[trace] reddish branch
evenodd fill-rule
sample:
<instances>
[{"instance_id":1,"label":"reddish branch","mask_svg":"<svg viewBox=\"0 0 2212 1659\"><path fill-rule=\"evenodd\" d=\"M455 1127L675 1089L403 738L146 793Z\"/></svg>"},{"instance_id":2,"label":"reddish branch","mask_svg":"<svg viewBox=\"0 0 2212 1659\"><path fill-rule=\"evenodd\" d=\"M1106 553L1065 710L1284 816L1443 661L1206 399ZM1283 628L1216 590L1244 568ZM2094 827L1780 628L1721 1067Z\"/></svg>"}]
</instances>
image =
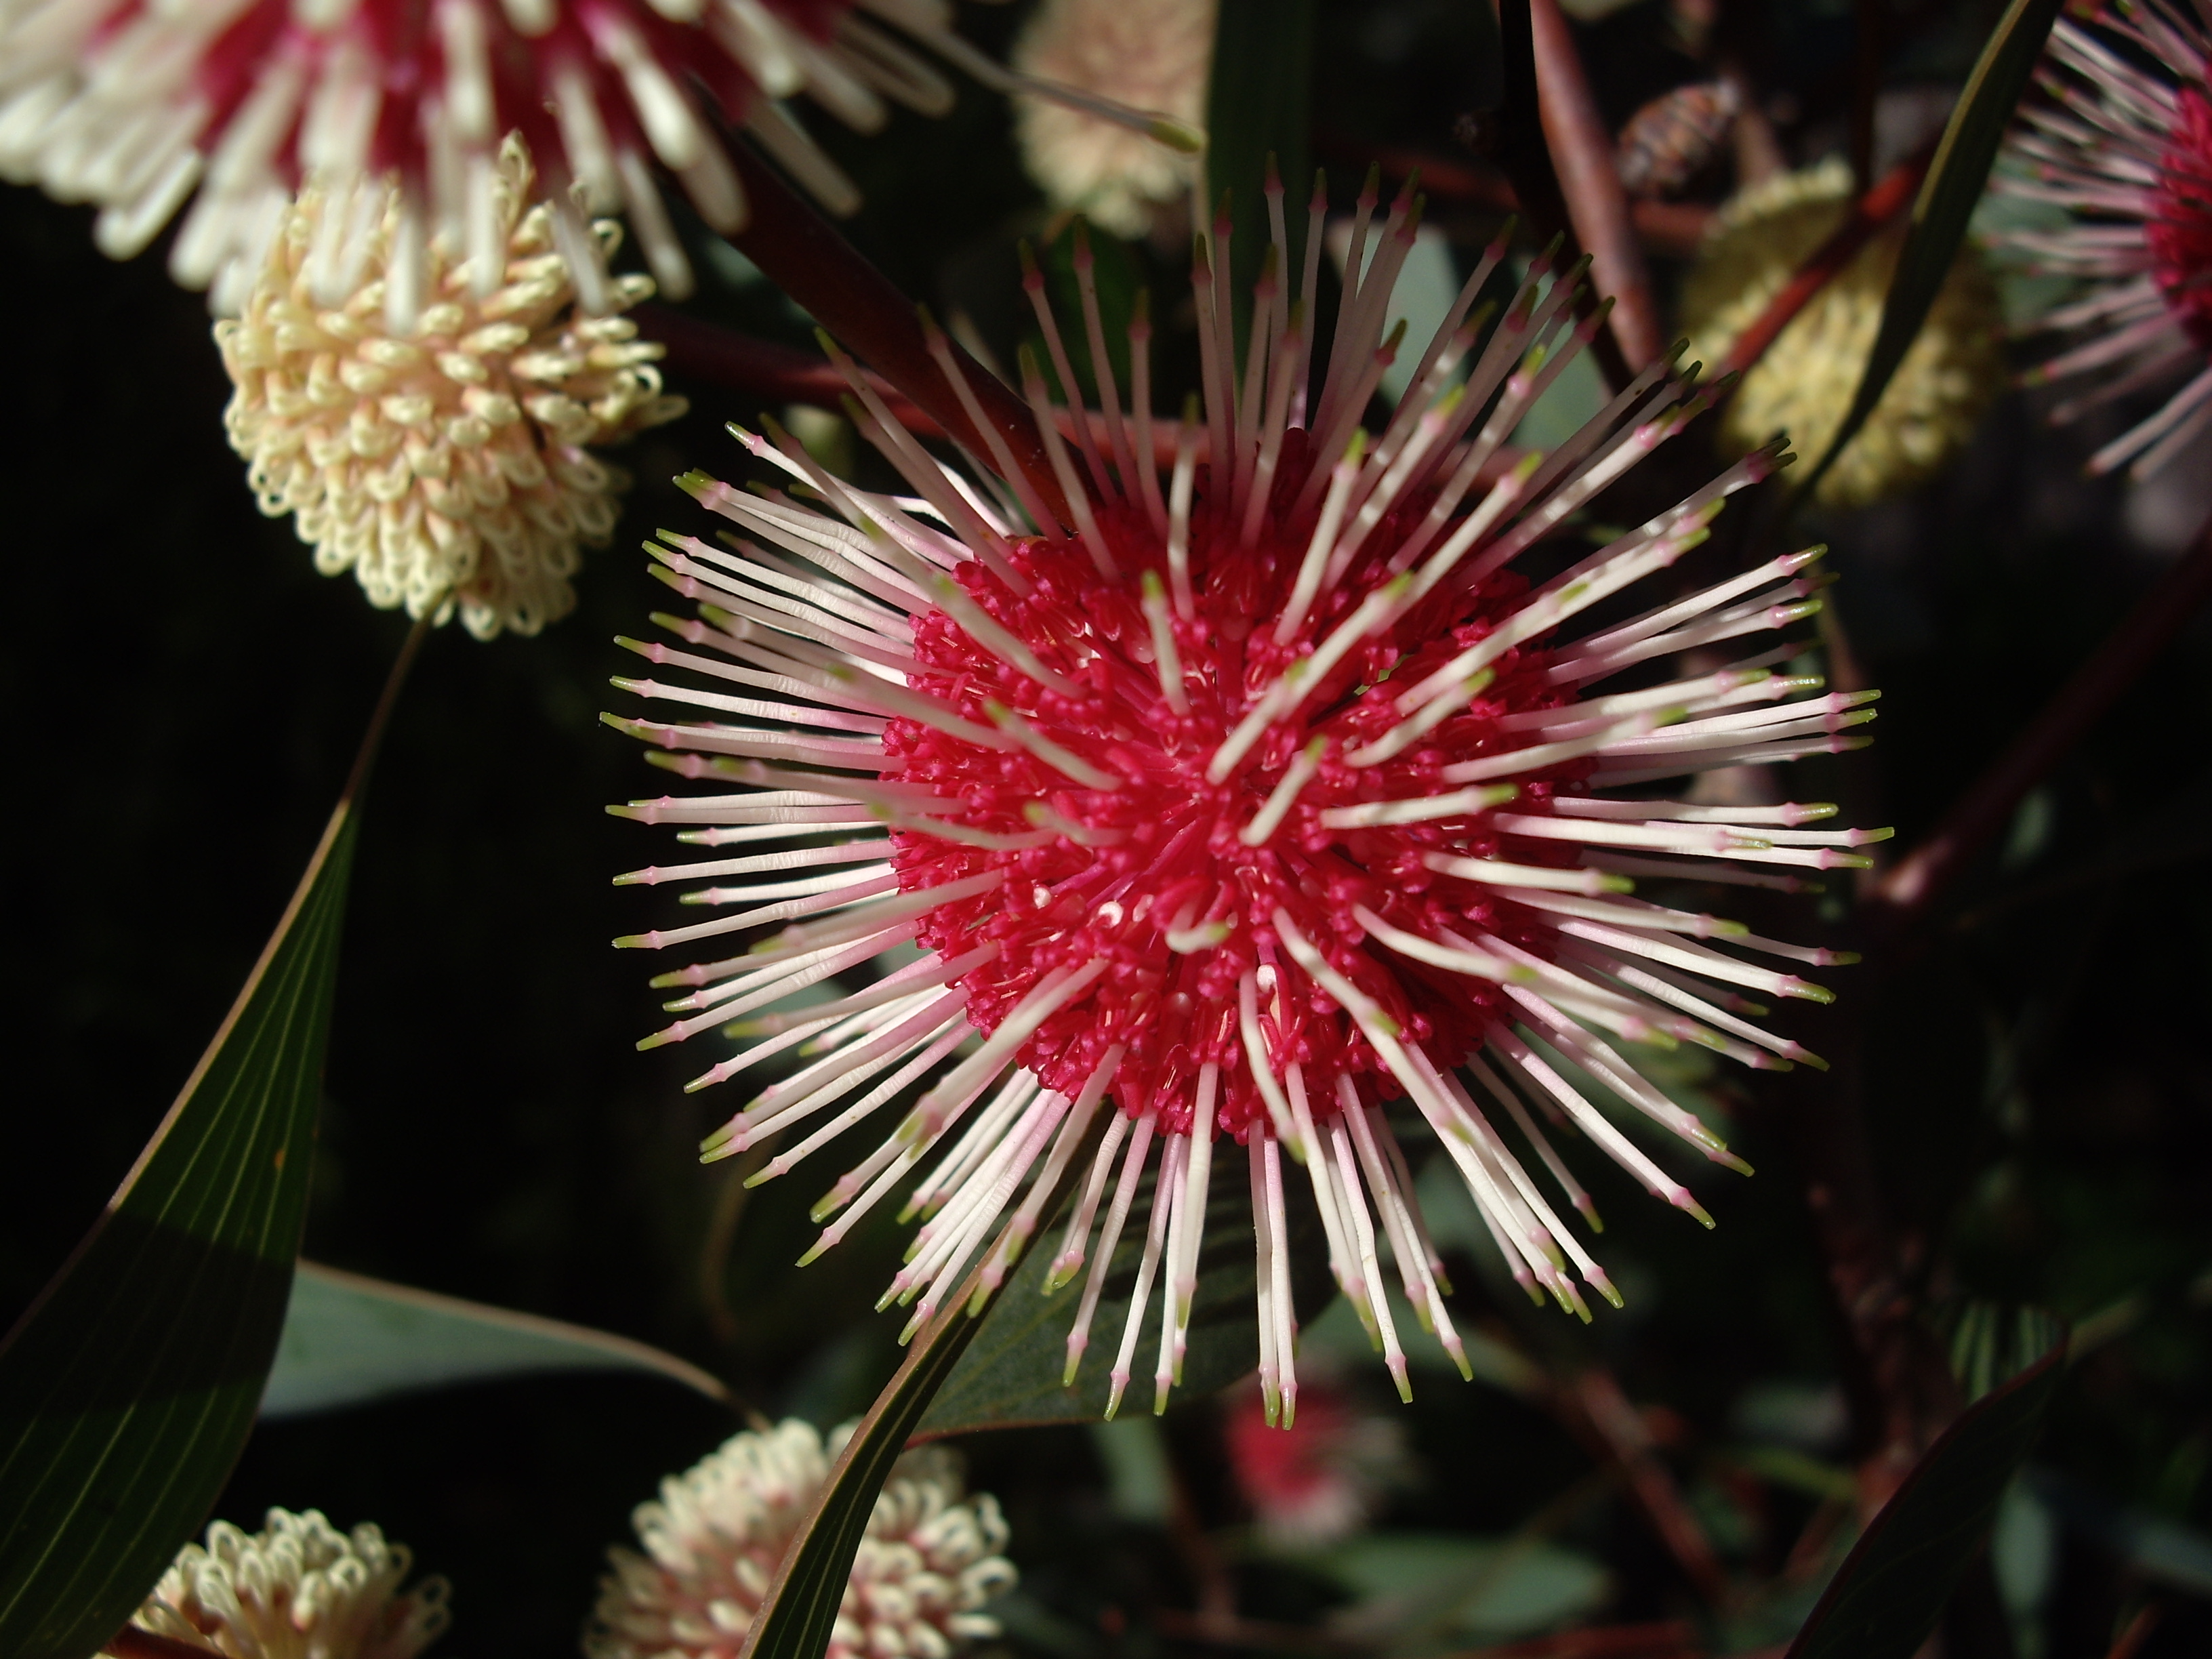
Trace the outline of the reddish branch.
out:
<instances>
[{"instance_id":1,"label":"reddish branch","mask_svg":"<svg viewBox=\"0 0 2212 1659\"><path fill-rule=\"evenodd\" d=\"M1664 1544L1709 1605L1720 1606L1729 1591L1725 1572L1704 1530L1686 1504L1670 1471L1655 1455L1651 1436L1645 1422L1608 1370L1595 1367L1583 1372L1559 1392L1589 1428L1604 1455L1620 1468L1637 1501Z\"/></svg>"},{"instance_id":2,"label":"reddish branch","mask_svg":"<svg viewBox=\"0 0 2212 1659\"><path fill-rule=\"evenodd\" d=\"M2027 792L2062 760L2151 665L2212 597L2212 520L2208 520L2183 558L2167 570L2008 749L1967 791L1922 843L1886 871L1869 895L1869 909L1875 931L1893 936L1922 914L2006 823Z\"/></svg>"},{"instance_id":3,"label":"reddish branch","mask_svg":"<svg viewBox=\"0 0 2212 1659\"><path fill-rule=\"evenodd\" d=\"M770 280L842 344L898 386L936 425L982 458L992 453L927 345L916 306L742 140L728 146L750 204L750 222L732 240ZM1047 507L1073 520L1027 405L954 342L950 352L988 422L1004 440L1025 478Z\"/></svg>"},{"instance_id":4,"label":"reddish branch","mask_svg":"<svg viewBox=\"0 0 2212 1659\"><path fill-rule=\"evenodd\" d=\"M703 322L665 306L647 303L631 313L645 337L665 346L665 367L686 380L724 388L777 405L798 404L837 411L851 389L842 376L821 356ZM902 424L921 437L941 437L944 428L880 376L871 374L867 379Z\"/></svg>"},{"instance_id":5,"label":"reddish branch","mask_svg":"<svg viewBox=\"0 0 2212 1659\"><path fill-rule=\"evenodd\" d=\"M1490 167L1426 152L1392 147L1376 148L1347 143L1334 147L1334 155L1364 169L1370 162L1378 166L1386 178L1401 182L1418 169L1421 189L1432 198L1509 213L1522 212L1522 204L1510 179ZM1672 258L1686 258L1696 252L1713 223L1716 210L1704 204L1632 199L1628 206L1634 229L1646 249Z\"/></svg>"},{"instance_id":6,"label":"reddish branch","mask_svg":"<svg viewBox=\"0 0 2212 1659\"><path fill-rule=\"evenodd\" d=\"M127 1625L105 1644L100 1652L115 1659L222 1659L218 1651L211 1647L159 1635L132 1625Z\"/></svg>"},{"instance_id":7,"label":"reddish branch","mask_svg":"<svg viewBox=\"0 0 2212 1659\"><path fill-rule=\"evenodd\" d=\"M1692 1656L1703 1651L1694 1628L1684 1620L1662 1621L1571 1630L1507 1644L1486 1647L1447 1656L1450 1659L1676 1659L1676 1656Z\"/></svg>"},{"instance_id":8,"label":"reddish branch","mask_svg":"<svg viewBox=\"0 0 2212 1659\"><path fill-rule=\"evenodd\" d=\"M1856 202L1838 228L1809 255L1789 283L1735 341L1716 373L1743 373L1757 363L1779 335L1822 288L1843 271L1873 238L1905 210L1914 199L1934 152L1931 145L1900 163Z\"/></svg>"},{"instance_id":9,"label":"reddish branch","mask_svg":"<svg viewBox=\"0 0 2212 1659\"><path fill-rule=\"evenodd\" d=\"M1568 23L1555 0L1528 0L1539 106L1543 135L1577 239L1591 257L1591 278L1596 292L1614 300L1609 325L1628 365L1639 368L1660 356L1663 344L1648 271L1617 167L1613 137L1597 107Z\"/></svg>"}]
</instances>

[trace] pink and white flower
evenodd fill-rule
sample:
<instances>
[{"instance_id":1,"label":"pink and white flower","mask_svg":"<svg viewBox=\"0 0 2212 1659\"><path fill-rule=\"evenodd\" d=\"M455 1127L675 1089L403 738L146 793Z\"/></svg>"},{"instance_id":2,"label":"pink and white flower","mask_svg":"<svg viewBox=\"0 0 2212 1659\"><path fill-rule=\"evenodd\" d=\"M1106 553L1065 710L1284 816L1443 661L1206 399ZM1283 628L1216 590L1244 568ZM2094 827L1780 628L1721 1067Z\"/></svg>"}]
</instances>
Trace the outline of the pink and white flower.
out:
<instances>
[{"instance_id":1,"label":"pink and white flower","mask_svg":"<svg viewBox=\"0 0 2212 1659\"><path fill-rule=\"evenodd\" d=\"M2123 397L2182 382L2158 410L2095 452L2089 470L2102 474L2130 462L2133 477L2145 477L2181 453L2212 422L2212 15L2200 4L2194 15L2158 0L2124 5L2100 4L2087 21L2063 16L2055 24L2040 81L2046 97L2026 101L2008 150L2017 167L1995 180L2001 191L2067 208L2073 222L2057 231L2013 231L2004 239L2049 271L2083 279L2087 292L2038 319L2038 329L2077 335L2081 341L2032 371L2030 383L2079 382L2082 389L2051 412L2061 424Z\"/></svg>"},{"instance_id":2,"label":"pink and white flower","mask_svg":"<svg viewBox=\"0 0 2212 1659\"><path fill-rule=\"evenodd\" d=\"M610 722L656 746L652 760L712 789L611 809L681 832L707 858L629 873L720 915L617 941L701 957L654 982L681 991L650 1048L724 1029L746 1041L691 1086L720 1085L794 1048L808 1063L758 1095L706 1144L710 1159L775 1140L764 1181L928 1085L817 1206L819 1255L896 1188L925 1221L885 1299L915 1304L910 1334L980 1266L979 1297L1000 1285L1078 1156L1076 1198L1049 1280L1091 1268L1067 1347L1073 1377L1124 1230L1145 1230L1136 1288L1110 1364L1118 1407L1157 1292L1156 1409L1181 1369L1206 1195L1239 1146L1255 1215L1261 1372L1271 1417L1296 1409L1285 1182L1310 1182L1336 1275L1407 1391L1407 1361L1382 1286L1386 1260L1419 1320L1466 1369L1390 1106L1437 1134L1523 1286L1582 1315L1614 1287L1522 1162L1528 1152L1585 1218L1593 1204L1540 1120L1573 1126L1659 1198L1711 1224L1698 1200L1616 1121L1646 1119L1718 1163L1746 1167L1614 1045L1694 1041L1761 1068L1810 1056L1752 1022L1748 994L1829 1000L1795 969L1847 959L1629 894L1637 877L1794 888L1796 871L1861 865L1869 832L1813 827L1832 806L1700 805L1686 787L1698 773L1855 747L1869 694L1814 696L1816 679L1776 669L1808 648L1787 630L1819 608L1812 549L1686 593L1658 584L1729 495L1775 470L1781 445L1753 453L1680 504L1578 558L1550 542L1565 520L1698 412L1703 402L1655 363L1557 452L1505 465L1505 435L1598 326L1569 308L1578 276L1540 262L1486 341L1467 319L1505 247L1487 250L1378 435L1356 429L1404 331L1384 331L1391 285L1413 238L1414 204L1362 200L1348 269L1367 272L1345 298L1322 374L1313 369L1319 198L1291 283L1279 189L1269 191L1274 250L1255 293L1243 369L1233 349L1226 223L1202 245L1194 281L1206 396L1172 431L1154 420L1144 313L1130 326L1131 400L1102 372L1103 414L1053 409L1036 362L1024 369L1048 465L1029 476L989 427L994 475L975 483L925 453L847 361L860 425L915 492L879 495L834 478L780 434L744 441L827 507L690 476L686 487L738 532L725 547L666 532L654 574L699 608L657 618L672 641L625 644L679 677L616 684L686 714ZM796 994L909 945L921 953L862 989L801 1005ZM1078 256L1091 362L1110 362L1090 265ZM1061 386L1076 383L1036 278L1030 294ZM937 364L972 403L974 388L934 333ZM1146 1170L1158 1171L1148 1220L1133 1213ZM1726 666L1673 668L1693 651Z\"/></svg>"},{"instance_id":3,"label":"pink and white flower","mask_svg":"<svg viewBox=\"0 0 2212 1659\"><path fill-rule=\"evenodd\" d=\"M683 298L693 277L653 175L654 162L675 175L702 219L725 234L744 228L746 200L715 123L741 127L834 211L851 211L858 191L781 106L800 93L860 131L880 128L893 104L939 115L952 105L952 86L908 43L916 42L994 87L1055 96L1190 148L1197 140L1181 123L1152 121L1086 94L1013 75L957 37L949 0L0 0L0 174L104 208L96 232L104 252L125 258L143 249L197 191L171 255L171 271L185 287L212 287L216 309L232 313L258 271L288 198L305 182L352 209L333 222L357 227L331 262L341 271L374 232L389 189L401 195L387 301L402 325L423 288L404 279L435 235L477 264L479 298L498 287L504 245L489 204L501 142L518 132L538 162L542 200L587 310L599 312L608 278L589 215L626 210L664 294Z\"/></svg>"}]
</instances>

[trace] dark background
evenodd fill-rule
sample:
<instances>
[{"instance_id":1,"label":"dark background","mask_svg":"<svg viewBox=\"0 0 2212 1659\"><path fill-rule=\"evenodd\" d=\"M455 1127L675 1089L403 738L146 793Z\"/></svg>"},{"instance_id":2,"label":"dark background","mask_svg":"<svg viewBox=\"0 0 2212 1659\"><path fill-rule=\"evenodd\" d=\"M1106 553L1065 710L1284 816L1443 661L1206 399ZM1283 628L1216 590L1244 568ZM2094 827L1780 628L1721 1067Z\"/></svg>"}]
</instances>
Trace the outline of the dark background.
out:
<instances>
[{"instance_id":1,"label":"dark background","mask_svg":"<svg viewBox=\"0 0 2212 1659\"><path fill-rule=\"evenodd\" d=\"M634 548L655 526L698 526L672 474L736 469L720 422L755 413L742 394L672 378L695 410L621 454L638 479L614 546L588 558L575 613L538 639L432 638L392 727L368 804L347 932L307 1253L346 1268L624 1332L722 1374L752 1407L832 1420L861 1408L892 1362L893 1317L867 1311L899 1246L879 1227L796 1275L808 1187L770 1186L744 1215L726 1272L701 1258L726 1173L697 1166L691 1148L736 1103L680 1093L696 1053L631 1051L658 1018L641 969L605 946L641 914L607 878L657 853L657 840L601 808L659 787L630 743L595 720L658 590ZM0 191L0 273L9 313L5 501L5 1085L0 1164L0 1322L24 1305L98 1211L226 1011L314 843L406 623L313 572L289 525L258 515L218 419L228 392L200 299L170 286L157 252L118 267L92 251L88 213ZM1914 969L1859 1011L1884 1188L1936 1292L2035 1302L2117 1333L2074 1367L2039 1463L2148 1517L2212 1528L2212 1071L2206 1061L2209 635L2199 623L2032 799L2006 843L1953 896ZM2051 434L2009 395L1948 477L1911 498L1811 528L1835 543L1842 617L1884 700L1878 747L1799 784L1800 798L1843 793L1912 842L2179 550L2211 498L2202 452L2148 489L2079 477L2095 433ZM217 1511L251 1527L270 1503L377 1521L457 1584L455 1631L438 1650L489 1659L572 1652L600 1553L654 1486L738 1426L728 1413L655 1381L591 1376L483 1385L262 1428ZM1722 1095L1759 1178L1706 1194L1723 1224L1710 1237L1595 1175L1632 1310L1587 1330L1539 1322L1462 1273L1464 1312L1570 1365L1599 1358L1680 1430L1668 1455L1693 1491L1717 1483L1735 1404L1754 1383L1832 1380L1832 1327L1788 1147L1792 1079ZM1074 1428L974 1439L975 1474L1006 1502L1036 1615L1022 1640L1062 1656L1158 1648L1150 1611L1193 1605L1185 1537L1115 1515L1091 1440ZM851 234L908 291L981 316L1044 211L1013 156L1002 103L969 86L956 116L860 142L810 119L869 192ZM1442 0L1324 4L1315 120L1329 151L1410 146L1457 158L1452 125L1495 81L1462 8ZM1429 1387L1407 1419L1423 1480L1395 1499L1390 1525L1498 1534L1589 1472L1589 1455L1545 1416L1493 1389ZM1721 13L1777 99L1792 153L1812 160L1838 131L1850 9L1798 1ZM2171 1605L2148 1655L2197 1650L2205 1604L2069 1526L2039 1639L2049 1656L2103 1654L2117 1620L2153 1593ZM1615 1620L1694 1611L1689 1589L1632 1510L1613 1496L1583 1508L1565 1535L1613 1570ZM1635 3L1581 32L1609 117L1697 73L1662 4ZM1899 88L1958 82L1992 8L1933 4L1900 14L1891 75ZM1170 1413L1192 1526L1231 1537L1247 1514L1223 1463L1213 1404ZM696 313L804 343L804 324L772 294L704 274ZM1330 1595L1295 1571L1242 1567L1241 1609L1254 1620L1310 1619ZM1777 1492L1771 1534L1737 1564L1769 1571L1808 1500ZM970 37L1002 51L1016 18L963 7ZM1467 248L1495 221L1464 207L1439 213ZM717 1283L734 1324L709 1318L702 1277Z\"/></svg>"}]
</instances>

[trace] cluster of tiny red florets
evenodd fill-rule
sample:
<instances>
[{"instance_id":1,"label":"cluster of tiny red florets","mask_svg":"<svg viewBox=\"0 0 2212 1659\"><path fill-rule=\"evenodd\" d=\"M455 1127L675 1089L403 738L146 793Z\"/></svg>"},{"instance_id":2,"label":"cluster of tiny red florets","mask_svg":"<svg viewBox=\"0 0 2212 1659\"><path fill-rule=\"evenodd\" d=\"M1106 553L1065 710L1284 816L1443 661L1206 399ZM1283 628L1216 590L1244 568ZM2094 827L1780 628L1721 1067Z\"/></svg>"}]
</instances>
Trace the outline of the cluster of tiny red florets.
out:
<instances>
[{"instance_id":1,"label":"cluster of tiny red florets","mask_svg":"<svg viewBox=\"0 0 2212 1659\"><path fill-rule=\"evenodd\" d=\"M965 827L1015 837L1033 828L1024 811L1039 799L1099 845L1058 834L1036 846L991 849L894 830L895 859L904 890L943 885L994 869L1009 876L995 891L939 905L924 921L920 943L950 957L994 943L1000 953L963 978L968 1020L988 1034L1051 971L1107 960L1096 994L1049 1018L1018 1055L1048 1088L1075 1094L1114 1043L1127 1045L1111 1091L1123 1111L1160 1110L1163 1133L1188 1133L1198 1068L1221 1066L1218 1125L1241 1141L1267 1110L1248 1070L1236 1063L1239 980L1254 969L1275 970L1280 999L1261 1016L1273 1055L1302 1064L1316 1113L1334 1115L1336 1078L1350 1074L1370 1101L1401 1092L1371 1048L1324 989L1288 963L1271 919L1283 908L1338 969L1443 1066L1476 1048L1501 999L1492 987L1410 960L1380 965L1360 945L1359 906L1412 933L1476 927L1536 951L1552 937L1486 887L1429 870L1424 853L1490 854L1477 817L1341 830L1320 822L1324 808L1447 793L1440 769L1483 750L1503 714L1557 706L1566 698L1543 678L1546 652L1524 646L1504 655L1486 694L1389 763L1354 769L1342 757L1399 722L1395 696L1477 641L1528 585L1516 572L1494 572L1474 592L1441 590L1346 659L1305 700L1306 723L1279 721L1222 784L1207 781L1208 761L1261 693L1391 575L1381 561L1427 509L1433 492L1419 493L1376 528L1358 562L1288 642L1273 637L1312 525L1270 521L1248 550L1223 508L1207 509L1203 468L1190 528L1193 615L1173 623L1189 708L1178 713L1163 693L1133 564L1164 573L1159 543L1133 504L1102 527L1120 552L1121 575L1103 578L1079 548L1027 540L1012 556L1034 591L1020 597L978 560L957 574L970 598L1080 691L1063 696L981 647L940 611L915 617L914 653L931 672L910 683L987 725L996 702L1121 785L1085 789L1024 750L991 750L913 720L894 720L884 738L892 776L960 803ZM1255 848L1237 838L1316 730L1330 746L1276 836ZM1217 943L1180 954L1168 933L1225 924ZM1553 782L1523 781L1515 810L1544 811ZM1556 781L1587 775L1589 763L1570 763L1548 775ZM1287 467L1279 497L1293 497L1299 477Z\"/></svg>"},{"instance_id":2,"label":"cluster of tiny red florets","mask_svg":"<svg viewBox=\"0 0 2212 1659\"><path fill-rule=\"evenodd\" d=\"M2144 234L2154 262L2152 272L2174 316L2198 348L2212 353L2212 102L2199 88L2184 87L2178 93L2179 112L2160 164L2156 191L2157 211L2145 221Z\"/></svg>"}]
</instances>

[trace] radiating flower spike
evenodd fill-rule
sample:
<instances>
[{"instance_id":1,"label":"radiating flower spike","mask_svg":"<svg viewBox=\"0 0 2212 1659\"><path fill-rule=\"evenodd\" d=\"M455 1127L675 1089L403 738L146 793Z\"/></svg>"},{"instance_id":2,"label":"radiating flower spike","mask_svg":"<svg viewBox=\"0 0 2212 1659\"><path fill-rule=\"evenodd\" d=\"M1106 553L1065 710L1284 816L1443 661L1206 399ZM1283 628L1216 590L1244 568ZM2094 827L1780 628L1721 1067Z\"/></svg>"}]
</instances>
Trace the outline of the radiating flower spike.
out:
<instances>
[{"instance_id":1,"label":"radiating flower spike","mask_svg":"<svg viewBox=\"0 0 2212 1659\"><path fill-rule=\"evenodd\" d=\"M343 272L362 264L386 191L396 191L394 330L408 331L428 249L442 242L451 260L473 264L478 300L497 287L498 229L489 207L501 144L518 135L539 158L544 178L526 207L542 206L587 312L602 312L608 277L584 216L625 210L665 292L682 298L693 281L653 172L672 173L707 224L726 236L747 223L746 195L715 124L741 127L833 213L854 210L859 191L783 106L801 93L858 131L879 130L894 104L937 116L951 108L954 88L908 40L999 90L1057 101L1183 155L1203 147L1193 122L1004 68L958 38L945 0L370 0L333 5L283 0L186 0L148 9L128 0L96 0L59 9L35 0L0 0L0 169L65 200L99 204L98 245L118 258L140 252L191 199L171 256L172 274L230 313L262 264L276 218L294 192L310 184L336 204L313 263L325 304L343 296Z\"/></svg>"},{"instance_id":2,"label":"radiating flower spike","mask_svg":"<svg viewBox=\"0 0 2212 1659\"><path fill-rule=\"evenodd\" d=\"M821 507L684 481L745 533L728 556L671 538L654 548L655 574L702 602L679 665L712 683L685 696L712 721L629 727L732 793L632 804L623 814L741 842L732 855L649 872L731 917L624 943L744 936L690 975L659 1043L721 1029L749 1042L702 1084L796 1049L799 1070L762 1090L704 1145L709 1158L783 1135L764 1182L854 1133L857 1158L817 1203L812 1260L895 1194L918 1229L884 1304L908 1306L907 1338L958 1296L980 1309L1045 1225L1042 1195L1066 1176L1074 1196L1040 1274L1048 1290L1081 1283L1065 1352L1070 1382L1105 1347L1109 1415L1136 1390L1162 1409L1182 1370L1208 1202L1251 1203L1265 1414L1294 1421L1297 1387L1285 1182L1311 1188L1335 1279L1405 1394L1408 1340L1432 1340L1468 1372L1401 1139L1419 1121L1437 1139L1516 1281L1580 1319L1620 1293L1571 1225L1598 1228L1568 1139L1589 1139L1662 1200L1710 1226L1701 1201L1645 1147L1653 1138L1747 1175L1743 1160L1640 1073L1634 1051L1691 1041L1751 1067L1811 1057L1764 1030L1742 992L1826 1000L1796 969L1847 958L1757 936L1728 917L1641 896L1642 880L1787 887L1799 872L1861 863L1867 832L1821 828L1832 807L1710 805L1644 786L1850 747L1872 708L1781 667L1804 650L1785 631L1819 606L1815 549L1681 592L1654 581L1701 542L1726 499L1787 464L1783 443L1756 449L1686 498L1537 582L1516 563L1707 403L1662 361L1547 458L1503 452L1518 413L1592 333L1570 307L1583 269L1540 260L1486 339L1468 324L1479 281L1421 352L1408 406L1365 429L1376 365L1397 346L1383 301L1415 195L1382 206L1372 179L1354 222L1354 273L1325 369L1291 288L1278 191L1241 364L1231 349L1226 227L1194 240L1194 284L1206 389L1156 451L1143 311L1130 325L1133 403L1056 408L1077 382L1033 257L1023 270L1044 344L1019 373L1066 516L1045 511L1040 480L998 480L1036 526L1023 530L902 430L843 353L856 423L917 493L898 500L854 489L777 435L746 447L814 486ZM1075 263L1092 361L1109 356L1081 241ZM1137 1267L1126 1305L1103 1297L1116 1256ZM931 352L957 391L963 374L932 327ZM872 984L839 976L919 951Z\"/></svg>"},{"instance_id":3,"label":"radiating flower spike","mask_svg":"<svg viewBox=\"0 0 2212 1659\"><path fill-rule=\"evenodd\" d=\"M2072 222L2058 230L2013 230L2002 239L2039 270L2077 278L2081 291L2037 320L2036 331L2072 336L2078 342L2027 373L2027 385L2075 383L2079 389L2051 412L2063 425L2120 399L2179 383L2163 404L2094 453L2087 466L2095 474L2128 465L2133 477L2146 477L2185 450L2212 422L2212 21L2203 13L2149 0L2138 5L2101 4L2056 21L2038 80L2045 96L2025 101L1993 186L2000 191L2066 209Z\"/></svg>"}]
</instances>

